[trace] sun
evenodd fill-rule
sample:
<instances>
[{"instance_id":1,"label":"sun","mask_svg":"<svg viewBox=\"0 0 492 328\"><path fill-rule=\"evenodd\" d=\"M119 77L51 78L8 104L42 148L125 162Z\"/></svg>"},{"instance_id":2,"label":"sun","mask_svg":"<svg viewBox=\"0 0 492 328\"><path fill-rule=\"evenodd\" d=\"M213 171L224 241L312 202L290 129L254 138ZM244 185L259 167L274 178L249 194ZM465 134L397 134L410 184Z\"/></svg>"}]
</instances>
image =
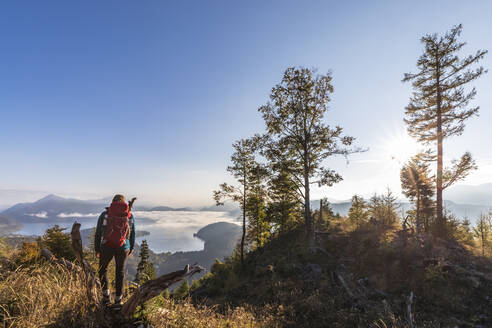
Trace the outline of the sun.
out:
<instances>
[{"instance_id":1,"label":"sun","mask_svg":"<svg viewBox=\"0 0 492 328\"><path fill-rule=\"evenodd\" d=\"M419 144L404 131L400 131L389 134L383 141L382 144L382 154L385 158L384 159L390 160L395 162L400 165L408 161L411 157L415 155L421 150L422 146Z\"/></svg>"}]
</instances>

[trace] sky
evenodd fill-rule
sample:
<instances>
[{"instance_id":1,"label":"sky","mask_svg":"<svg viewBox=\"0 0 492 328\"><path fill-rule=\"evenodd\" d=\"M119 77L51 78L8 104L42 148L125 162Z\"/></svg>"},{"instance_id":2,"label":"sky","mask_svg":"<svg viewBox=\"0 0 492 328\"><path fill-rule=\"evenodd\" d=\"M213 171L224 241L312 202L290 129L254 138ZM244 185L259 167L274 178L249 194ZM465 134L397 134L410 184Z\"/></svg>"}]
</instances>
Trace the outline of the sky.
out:
<instances>
[{"instance_id":1,"label":"sky","mask_svg":"<svg viewBox=\"0 0 492 328\"><path fill-rule=\"evenodd\" d=\"M411 86L401 82L404 73L415 71L417 60L423 49L420 39L424 34L444 32L460 22L464 25L462 40L467 42L463 54L470 54L479 49L492 49L491 1L121 1L49 1L1 1L0 6L0 195L0 205L31 199L47 193L84 198L106 197L117 192L139 197L143 202L173 206L190 206L212 204L212 192L222 181L234 182L226 171L234 141L264 131L264 124L257 108L267 102L271 88L280 82L285 68L293 66L317 68L319 73L333 72L334 93L325 121L330 125L342 125L346 134L357 137L357 144L370 150L348 158L328 158L323 165L340 171L345 180L333 187L314 188L313 198L327 197L343 200L356 193L366 196L389 188L400 194L399 170L403 161L419 149L407 135L403 121L404 111L412 91ZM480 116L468 120L464 135L444 141L444 157L447 162L470 150L480 168L461 183L471 185L492 182L492 149L488 146L492 136L492 75L488 74L472 84L478 89L473 105L480 105ZM492 68L491 54L480 63L486 68Z\"/></svg>"}]
</instances>

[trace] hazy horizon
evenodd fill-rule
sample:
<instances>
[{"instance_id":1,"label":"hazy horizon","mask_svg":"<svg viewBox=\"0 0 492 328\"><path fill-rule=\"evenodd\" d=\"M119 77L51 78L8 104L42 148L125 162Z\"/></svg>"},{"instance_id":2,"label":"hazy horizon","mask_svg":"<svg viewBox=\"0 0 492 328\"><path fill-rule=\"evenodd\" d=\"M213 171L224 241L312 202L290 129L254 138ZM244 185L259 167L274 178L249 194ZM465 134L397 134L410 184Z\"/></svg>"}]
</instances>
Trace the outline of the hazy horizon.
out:
<instances>
[{"instance_id":1,"label":"hazy horizon","mask_svg":"<svg viewBox=\"0 0 492 328\"><path fill-rule=\"evenodd\" d=\"M93 201L110 200L111 195L100 195L69 193L68 194L45 191L33 191L11 190L4 190L0 189L0 212L18 203L28 203L37 201L49 195L53 195L65 198L71 198L86 201ZM214 201L212 199L208 202L200 203L188 203L190 204L179 203L171 204L164 201L154 201L144 198L139 198L137 204L140 206L167 206L175 208L180 208L187 207L191 209L199 209L203 207L214 205ZM450 187L450 191L454 191L461 188L476 187L492 184L491 182L474 185L462 184L457 184ZM343 198L328 197L328 200L333 203L337 203L350 201L351 197ZM399 201L409 202L409 200L402 194L396 194ZM357 193L366 199L369 199L374 193L363 194ZM460 202L455 200L451 200L454 202L465 204L471 203L470 202L464 201ZM316 201L320 199L319 197L314 197L311 201ZM12 197L5 197L11 192ZM479 202L474 204L488 205ZM128 197L137 196L139 195L128 195ZM10 201L5 202L6 200L10 199ZM448 200L445 196L444 200Z\"/></svg>"}]
</instances>

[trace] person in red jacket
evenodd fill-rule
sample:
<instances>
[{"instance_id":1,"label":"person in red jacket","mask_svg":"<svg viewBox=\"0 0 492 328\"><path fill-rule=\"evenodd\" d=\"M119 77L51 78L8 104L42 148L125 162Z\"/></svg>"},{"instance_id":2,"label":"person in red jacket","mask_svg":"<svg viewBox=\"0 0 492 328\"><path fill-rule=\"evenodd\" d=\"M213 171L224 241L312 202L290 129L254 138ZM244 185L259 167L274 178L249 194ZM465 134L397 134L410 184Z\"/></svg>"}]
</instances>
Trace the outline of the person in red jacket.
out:
<instances>
[{"instance_id":1,"label":"person in red jacket","mask_svg":"<svg viewBox=\"0 0 492 328\"><path fill-rule=\"evenodd\" d=\"M99 259L99 277L101 282L103 297L103 304L110 304L110 294L107 273L108 266L113 257L115 258L115 270L116 290L114 302L116 306L121 304L125 267L127 258L134 248L135 238L135 223L133 215L130 208L123 195L115 195L110 206L100 215L97 224L94 244L96 255Z\"/></svg>"}]
</instances>

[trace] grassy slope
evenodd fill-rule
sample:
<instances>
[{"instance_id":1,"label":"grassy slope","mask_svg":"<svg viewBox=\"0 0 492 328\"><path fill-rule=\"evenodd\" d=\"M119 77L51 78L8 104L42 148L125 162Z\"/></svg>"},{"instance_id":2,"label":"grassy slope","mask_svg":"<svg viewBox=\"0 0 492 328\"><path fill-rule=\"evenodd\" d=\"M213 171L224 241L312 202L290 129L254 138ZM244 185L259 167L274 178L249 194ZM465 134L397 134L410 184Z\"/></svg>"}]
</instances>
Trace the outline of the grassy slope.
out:
<instances>
[{"instance_id":1,"label":"grassy slope","mask_svg":"<svg viewBox=\"0 0 492 328\"><path fill-rule=\"evenodd\" d=\"M38 249L34 246L22 249L13 249L0 240L0 327L61 327L112 327L112 323L103 324L95 305L89 302L87 296L82 276L68 270L61 266L47 263L39 257ZM200 328L205 327L214 328L218 327L237 328L275 327L274 319L267 316L259 318L246 308L238 307L225 313L217 313L213 307L192 305L189 300L175 301L159 296L146 304L145 310L140 311L126 323L131 328L138 322L150 323L154 327L183 328L187 327Z\"/></svg>"},{"instance_id":2,"label":"grassy slope","mask_svg":"<svg viewBox=\"0 0 492 328\"><path fill-rule=\"evenodd\" d=\"M248 254L244 270L235 260L216 264L212 270L213 274L204 279L201 287L194 291L193 296L195 300L206 300L211 304L220 304L227 306L250 304L257 306L269 305L285 326L308 327L344 327L405 327L407 320L407 308L410 292L415 295L411 307L418 327L461 326L459 327L492 326L492 266L489 260L477 257L457 242L447 242L427 237L420 243L413 237L398 232L396 228L386 228L368 225L353 232L345 228L342 222L331 226L329 233L320 238L320 249L314 252L308 251L304 244L303 232L294 232L273 240L263 247Z\"/></svg>"}]
</instances>

